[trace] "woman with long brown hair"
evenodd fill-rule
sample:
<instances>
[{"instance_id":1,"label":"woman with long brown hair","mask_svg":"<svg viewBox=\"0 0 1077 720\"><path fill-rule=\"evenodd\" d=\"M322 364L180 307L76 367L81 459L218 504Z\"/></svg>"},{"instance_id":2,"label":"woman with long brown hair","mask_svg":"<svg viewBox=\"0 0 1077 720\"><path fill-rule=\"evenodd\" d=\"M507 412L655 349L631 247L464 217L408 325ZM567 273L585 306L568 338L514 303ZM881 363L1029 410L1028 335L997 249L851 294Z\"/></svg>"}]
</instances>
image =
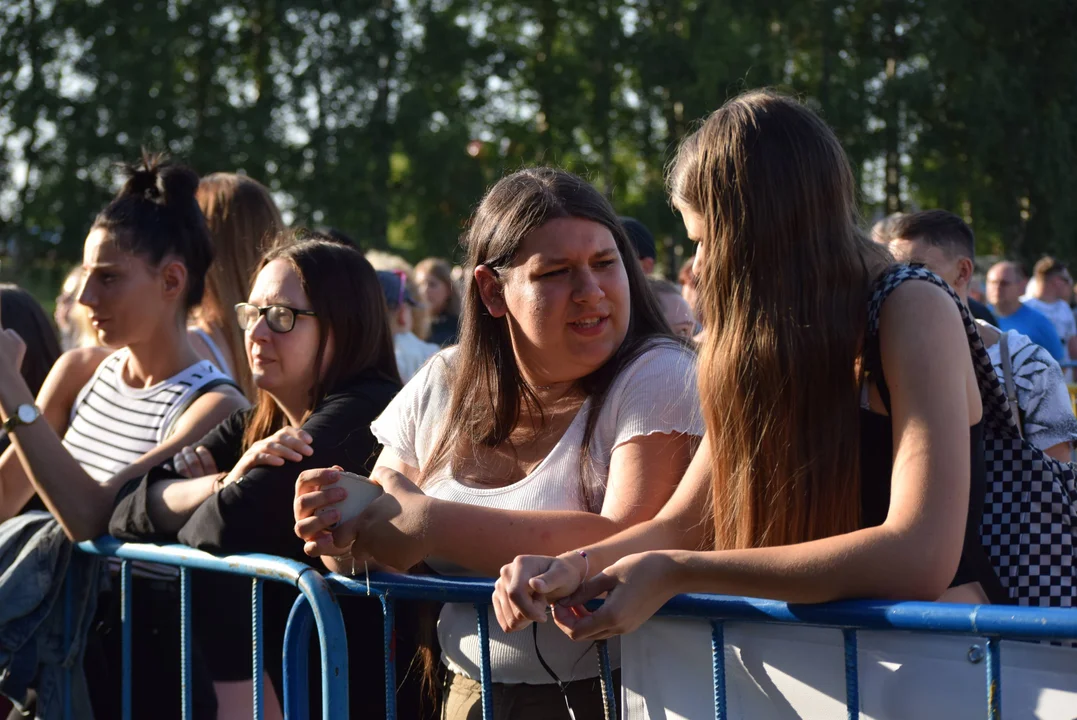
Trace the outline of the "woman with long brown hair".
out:
<instances>
[{"instance_id":1,"label":"woman with long brown hair","mask_svg":"<svg viewBox=\"0 0 1077 720\"><path fill-rule=\"evenodd\" d=\"M520 557L504 568L494 596L502 626L513 631L545 618L546 605L556 602L555 619L573 639L596 639L634 630L676 593L692 591L774 598L794 602L820 602L845 598L982 600L993 579L978 537L985 482L980 397L958 306L944 291L926 282L903 283L883 304L878 335L868 334L867 311L874 287L892 265L889 255L860 232L852 170L835 136L817 116L797 102L768 92L752 92L729 101L683 142L669 175L670 195L697 247L695 265L705 328L698 381L708 434L670 502L654 519L585 549L589 565L574 551L557 558ZM605 605L592 615L578 605L608 591Z\"/></svg>"},{"instance_id":2,"label":"woman with long brown hair","mask_svg":"<svg viewBox=\"0 0 1077 720\"><path fill-rule=\"evenodd\" d=\"M461 345L441 352L426 364L374 424L373 431L384 446L373 476L387 491L356 518L331 529L341 516L335 508L315 515L328 504L319 487L335 479L335 471L310 471L299 476L295 512L298 531L311 555L321 555L329 569L349 571L365 557L404 570L423 560L437 572L493 575L515 555L525 552L559 552L595 541L652 516L668 498L687 465L702 428L694 395L694 352L672 334L645 279L624 230L607 200L585 181L564 171L539 168L517 172L497 182L480 204L465 238L470 270L461 325ZM533 637L508 637L494 628L492 663L496 717L516 720L602 717L597 661L590 644L574 644L548 626ZM454 720L474 717L478 710L479 649L473 607L451 603L442 610L437 628L443 657L450 674L445 716Z\"/></svg>"},{"instance_id":3,"label":"woman with long brown hair","mask_svg":"<svg viewBox=\"0 0 1077 720\"><path fill-rule=\"evenodd\" d=\"M201 304L192 314L190 329L192 344L202 357L213 362L223 371L233 377L248 398L254 401L256 392L244 355L243 333L233 319L233 307L244 300L251 276L266 251L284 227L280 212L266 187L249 176L220 172L201 178L196 194L197 201L205 216L213 243L215 258L206 275L206 292Z\"/></svg>"},{"instance_id":4,"label":"woman with long brown hair","mask_svg":"<svg viewBox=\"0 0 1077 720\"><path fill-rule=\"evenodd\" d=\"M454 344L457 340L462 305L460 296L452 277L452 268L448 261L440 258L427 258L418 263L413 274L425 302L429 320L429 337L423 338L436 345L443 346Z\"/></svg>"}]
</instances>

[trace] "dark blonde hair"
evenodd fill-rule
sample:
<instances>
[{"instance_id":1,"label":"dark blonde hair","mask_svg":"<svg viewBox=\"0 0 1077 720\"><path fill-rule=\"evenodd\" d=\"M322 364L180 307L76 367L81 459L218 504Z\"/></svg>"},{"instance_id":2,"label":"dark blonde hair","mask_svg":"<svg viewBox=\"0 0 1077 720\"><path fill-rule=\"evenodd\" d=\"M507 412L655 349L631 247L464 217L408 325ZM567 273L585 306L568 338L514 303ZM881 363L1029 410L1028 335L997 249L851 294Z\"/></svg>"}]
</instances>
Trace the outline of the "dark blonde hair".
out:
<instances>
[{"instance_id":1,"label":"dark blonde hair","mask_svg":"<svg viewBox=\"0 0 1077 720\"><path fill-rule=\"evenodd\" d=\"M592 399L580 455L582 494L589 507L594 507L598 492L588 480L590 445L604 400L614 379L632 361L641 355L655 338L665 338L671 343L684 346L673 334L653 293L649 291L641 266L632 259L635 254L612 206L596 189L572 173L547 167L521 170L500 180L491 188L476 211L463 241L467 251L466 285L460 324L460 346L469 350L457 353L450 369L451 402L447 417L453 418L439 438L421 475L425 479L446 463L462 445L496 447L507 440L525 408L541 417L542 409L537 397L522 375L516 361L506 318L496 318L486 312L474 274L475 268L484 264L501 275L511 266L526 236L557 218L578 218L599 223L611 232L627 273L630 298L630 318L624 343L602 367L577 382Z\"/></svg>"},{"instance_id":2,"label":"dark blonde hair","mask_svg":"<svg viewBox=\"0 0 1077 720\"><path fill-rule=\"evenodd\" d=\"M284 227L280 212L266 187L249 177L230 173L215 173L202 178L196 192L197 201L205 216L214 247L215 259L206 276L206 293L199 310L200 319L209 325L221 328L234 363L235 379L247 397L253 399L255 391L245 358L243 335L234 318L234 305L246 300L246 294L253 273L263 255Z\"/></svg>"},{"instance_id":3,"label":"dark blonde hair","mask_svg":"<svg viewBox=\"0 0 1077 720\"><path fill-rule=\"evenodd\" d=\"M359 251L352 247L299 231L296 235L286 234L277 239L258 265L255 275L271 262L280 259L289 263L299 277L302 288L309 298L319 330L319 346L314 365L315 375L310 378L309 401L304 420L326 396L362 373L372 371L386 379L401 384L382 290L372 267ZM283 427L285 423L284 412L265 390L258 390L252 416L244 434L243 445L245 449ZM334 340L334 353L323 376L318 377L330 333Z\"/></svg>"},{"instance_id":4,"label":"dark blonde hair","mask_svg":"<svg viewBox=\"0 0 1077 720\"><path fill-rule=\"evenodd\" d=\"M703 216L703 260L697 280L699 307L705 329L699 364L701 402L713 456L712 479L716 547L720 549L785 545L856 530L860 520L858 368L872 278L890 261L886 250L869 241L860 231L853 173L836 136L814 113L796 101L767 91L755 91L731 99L683 141L667 178L673 204Z\"/></svg>"},{"instance_id":5,"label":"dark blonde hair","mask_svg":"<svg viewBox=\"0 0 1077 720\"><path fill-rule=\"evenodd\" d=\"M444 307L439 310L436 314L457 317L461 314L462 304L460 294L458 289L452 278L452 267L448 261L440 258L426 258L418 263L415 268L416 278L420 273L432 275L445 284L449 291L449 297ZM435 314L435 309L427 308L431 314Z\"/></svg>"}]
</instances>

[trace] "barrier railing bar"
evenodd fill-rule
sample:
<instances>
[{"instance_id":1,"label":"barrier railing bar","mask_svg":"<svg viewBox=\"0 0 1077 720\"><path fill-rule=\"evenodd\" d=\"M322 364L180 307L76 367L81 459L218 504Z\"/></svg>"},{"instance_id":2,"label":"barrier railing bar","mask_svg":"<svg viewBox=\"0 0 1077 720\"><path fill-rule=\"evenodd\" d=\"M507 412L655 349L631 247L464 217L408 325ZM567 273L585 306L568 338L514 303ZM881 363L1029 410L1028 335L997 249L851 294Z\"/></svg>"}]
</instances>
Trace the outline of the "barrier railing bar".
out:
<instances>
[{"instance_id":1,"label":"barrier railing bar","mask_svg":"<svg viewBox=\"0 0 1077 720\"><path fill-rule=\"evenodd\" d=\"M987 643L986 666L987 695L988 720L1001 720L1001 674L1000 637L989 637Z\"/></svg>"},{"instance_id":2,"label":"barrier railing bar","mask_svg":"<svg viewBox=\"0 0 1077 720\"><path fill-rule=\"evenodd\" d=\"M310 634L314 619L313 612L305 597L301 595L294 602L287 622L284 639L283 658L284 714L288 720L308 720L309 716L309 650Z\"/></svg>"},{"instance_id":3,"label":"barrier railing bar","mask_svg":"<svg viewBox=\"0 0 1077 720\"><path fill-rule=\"evenodd\" d=\"M264 661L262 644L263 640L263 631L262 604L263 594L262 581L256 578L252 582L252 598L251 602L253 649L252 669L253 703L253 714L254 720L262 720L264 712L263 705L263 685Z\"/></svg>"},{"instance_id":4,"label":"barrier railing bar","mask_svg":"<svg viewBox=\"0 0 1077 720\"><path fill-rule=\"evenodd\" d=\"M725 662L724 639L724 623L720 621L711 622L712 670L714 693L715 716L716 720L726 720L727 711L726 704Z\"/></svg>"},{"instance_id":5,"label":"barrier railing bar","mask_svg":"<svg viewBox=\"0 0 1077 720\"><path fill-rule=\"evenodd\" d=\"M492 685L492 677L489 640L489 628L488 605L475 602L475 607L477 615L478 637L480 648L480 676L482 696L482 714L483 720L493 720Z\"/></svg>"},{"instance_id":6,"label":"barrier railing bar","mask_svg":"<svg viewBox=\"0 0 1077 720\"><path fill-rule=\"evenodd\" d=\"M617 708L613 682L612 671L607 640L598 640L596 644L599 662L601 688L604 710L604 716L606 720L617 720Z\"/></svg>"},{"instance_id":7,"label":"barrier railing bar","mask_svg":"<svg viewBox=\"0 0 1077 720\"><path fill-rule=\"evenodd\" d=\"M847 720L859 720L858 655L857 642L857 634L855 629L843 629L844 657L847 703Z\"/></svg>"},{"instance_id":8,"label":"barrier railing bar","mask_svg":"<svg viewBox=\"0 0 1077 720\"><path fill-rule=\"evenodd\" d=\"M887 602L871 600L844 601L817 605L795 605L773 600L719 595L684 594L676 596L657 612L659 616L736 621L749 621L796 625L806 624L840 629L925 631L964 635L999 635L1009 638L1036 639L1077 639L1077 612L1067 608L1022 608L1010 606L984 606L927 602ZM494 584L492 578L446 578L373 572L369 576L370 594L382 595L390 591L395 599L415 599L468 604L489 603ZM367 594L367 582L338 575L331 575L326 578L337 593Z\"/></svg>"},{"instance_id":9,"label":"barrier railing bar","mask_svg":"<svg viewBox=\"0 0 1077 720\"><path fill-rule=\"evenodd\" d=\"M395 608L394 604L387 595L381 595L380 600L383 613L383 632L384 644L383 655L386 698L386 719L395 720L397 716L396 699L395 650L393 643L393 634L395 630Z\"/></svg>"},{"instance_id":10,"label":"barrier railing bar","mask_svg":"<svg viewBox=\"0 0 1077 720\"><path fill-rule=\"evenodd\" d=\"M122 675L121 706L122 720L131 720L132 714L132 655L133 593L132 570L131 562L124 560L121 564L120 574L121 596L121 651Z\"/></svg>"},{"instance_id":11,"label":"barrier railing bar","mask_svg":"<svg viewBox=\"0 0 1077 720\"><path fill-rule=\"evenodd\" d=\"M191 653L191 627L190 572L189 568L180 567L180 622L181 644L181 672L182 716L183 720L193 720L193 699L191 675L192 660Z\"/></svg>"}]
</instances>

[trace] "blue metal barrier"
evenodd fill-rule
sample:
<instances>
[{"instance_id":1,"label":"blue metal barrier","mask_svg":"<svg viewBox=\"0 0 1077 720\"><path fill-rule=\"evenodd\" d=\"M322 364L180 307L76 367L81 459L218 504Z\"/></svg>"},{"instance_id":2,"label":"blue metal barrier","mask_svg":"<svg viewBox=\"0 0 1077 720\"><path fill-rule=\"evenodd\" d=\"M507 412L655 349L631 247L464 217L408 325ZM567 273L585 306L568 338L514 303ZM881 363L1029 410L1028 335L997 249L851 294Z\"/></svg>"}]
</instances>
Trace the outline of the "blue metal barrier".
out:
<instances>
[{"instance_id":1,"label":"blue metal barrier","mask_svg":"<svg viewBox=\"0 0 1077 720\"><path fill-rule=\"evenodd\" d=\"M131 718L131 632L132 602L131 561L146 561L180 568L181 620L182 711L184 720L192 718L191 661L190 570L204 570L252 578L253 681L254 719L262 718L263 685L262 618L262 583L266 581L287 583L300 591L297 607L303 608L298 614L305 623L305 644L285 654L285 704L292 703L288 718L306 718L308 714L307 655L312 627L317 626L320 643L322 670L322 720L337 720L348 716L348 664L346 637L340 610L325 578L316 570L302 563L270 555L248 554L219 557L181 545L124 544L112 538L103 538L96 541L79 543L78 550L94 555L118 558L122 561L120 577L122 631L122 704L123 720ZM289 681L297 678L301 696L289 691ZM292 629L290 618L286 638L303 634ZM71 719L70 705L65 701L65 718ZM66 598L65 617L69 616L70 598ZM71 632L69 621L64 632Z\"/></svg>"},{"instance_id":2,"label":"blue metal barrier","mask_svg":"<svg viewBox=\"0 0 1077 720\"><path fill-rule=\"evenodd\" d=\"M920 602L849 601L818 605L793 605L778 601L726 596L688 594L675 597L659 611L659 616L702 619L711 621L715 720L726 720L727 706L725 694L724 623L729 621L812 626L841 629L844 636L847 718L859 718L859 693L857 632L861 630L883 630L987 636L985 682L988 717L994 719L1001 717L1000 639L1077 640L1077 610L964 605ZM382 598L383 607L391 608L394 600L407 599L474 604L478 609L478 630L482 638L493 586L493 580L370 573L369 578L332 575L326 579L337 594L371 594ZM492 720L488 641L484 641L481 668L484 720ZM612 692L608 654L599 652L609 718L615 718L616 706ZM390 666L386 663L387 693L392 693ZM387 636L392 623L387 618ZM396 718L390 709L386 717Z\"/></svg>"},{"instance_id":3,"label":"blue metal barrier","mask_svg":"<svg viewBox=\"0 0 1077 720\"><path fill-rule=\"evenodd\" d=\"M488 616L493 580L371 573L368 577L324 576L304 564L267 555L244 555L217 557L182 546L124 545L110 538L78 545L83 552L121 559L121 613L123 620L123 718L130 718L131 648L131 561L140 560L181 567L184 717L191 717L189 650L191 625L189 601L191 568L252 577L253 654L255 718L261 718L262 670L261 583L266 580L289 583L300 590L285 631L284 666L284 710L289 720L308 716L308 648L315 626L321 642L323 719L348 718L347 651L343 619L334 595L377 595L383 607L387 718L396 718L396 680L391 648L396 599L474 604L482 653L480 665L483 719L492 720L492 703ZM686 594L675 597L658 612L662 616L706 620L711 624L714 712L717 720L726 719L725 622L803 625L839 629L843 632L847 718L859 718L858 631L882 630L986 636L984 688L989 719L1001 717L1001 639L1077 640L1077 610L981 606L915 602L850 601L820 605L792 605L778 601L722 596ZM604 643L598 645L603 699L609 719L617 717L609 655Z\"/></svg>"}]
</instances>

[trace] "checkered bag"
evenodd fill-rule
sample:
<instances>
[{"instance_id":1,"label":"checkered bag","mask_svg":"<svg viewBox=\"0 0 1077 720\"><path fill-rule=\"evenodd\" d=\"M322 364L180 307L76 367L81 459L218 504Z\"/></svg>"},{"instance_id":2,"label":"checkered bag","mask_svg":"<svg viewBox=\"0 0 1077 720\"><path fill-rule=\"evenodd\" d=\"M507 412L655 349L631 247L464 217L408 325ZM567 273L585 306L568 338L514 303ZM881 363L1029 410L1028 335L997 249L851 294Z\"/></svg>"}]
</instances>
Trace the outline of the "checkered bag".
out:
<instances>
[{"instance_id":1,"label":"checkered bag","mask_svg":"<svg viewBox=\"0 0 1077 720\"><path fill-rule=\"evenodd\" d=\"M998 378L971 314L950 287L934 274L919 266L895 266L877 281L870 303L868 320L869 336L877 336L882 304L892 291L907 280L928 281L946 290L960 306L983 404L985 457L987 474L981 537L992 566L1011 598L1019 605L1045 607L1077 607L1077 578L1074 557L1077 540L1077 470L1073 463L1063 463L1051 458L1022 438L1011 413L1005 391Z\"/></svg>"}]
</instances>

